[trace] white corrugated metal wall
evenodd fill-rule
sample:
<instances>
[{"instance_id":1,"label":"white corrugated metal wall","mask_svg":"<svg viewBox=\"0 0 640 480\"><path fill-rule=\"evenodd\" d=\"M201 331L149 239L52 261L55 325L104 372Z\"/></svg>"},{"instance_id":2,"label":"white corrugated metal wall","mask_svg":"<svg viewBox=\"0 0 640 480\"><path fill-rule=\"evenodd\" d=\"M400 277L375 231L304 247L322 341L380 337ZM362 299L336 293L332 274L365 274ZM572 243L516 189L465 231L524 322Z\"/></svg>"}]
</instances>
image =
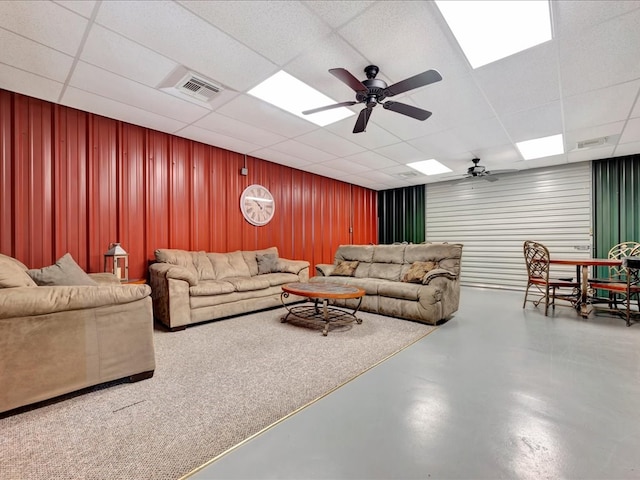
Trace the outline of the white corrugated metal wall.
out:
<instances>
[{"instance_id":1,"label":"white corrugated metal wall","mask_svg":"<svg viewBox=\"0 0 640 480\"><path fill-rule=\"evenodd\" d=\"M523 242L530 239L547 245L552 258L589 258L591 254L591 166L589 161L553 167L527 170L497 176L498 181L492 182L480 179L446 182L426 185L426 242L458 242L464 244L463 250L461 283L465 285L517 289L524 289L527 279L523 253ZM554 267L554 274L576 277L575 267Z\"/></svg>"}]
</instances>

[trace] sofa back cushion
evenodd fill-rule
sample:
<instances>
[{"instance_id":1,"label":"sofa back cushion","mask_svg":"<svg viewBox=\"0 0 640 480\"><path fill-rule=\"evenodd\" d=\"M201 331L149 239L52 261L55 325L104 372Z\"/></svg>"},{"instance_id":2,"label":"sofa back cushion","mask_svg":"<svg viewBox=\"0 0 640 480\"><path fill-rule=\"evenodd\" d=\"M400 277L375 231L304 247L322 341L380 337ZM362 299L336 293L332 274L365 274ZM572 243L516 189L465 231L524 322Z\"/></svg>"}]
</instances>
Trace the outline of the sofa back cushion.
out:
<instances>
[{"instance_id":1,"label":"sofa back cushion","mask_svg":"<svg viewBox=\"0 0 640 480\"><path fill-rule=\"evenodd\" d=\"M234 251L236 252L224 253L208 253L207 255L211 263L216 275L216 279L220 280L231 277L247 277L251 276L250 270L241 251ZM256 275L257 273L257 262L256 264Z\"/></svg>"},{"instance_id":2,"label":"sofa back cushion","mask_svg":"<svg viewBox=\"0 0 640 480\"><path fill-rule=\"evenodd\" d=\"M192 252L176 249L157 249L155 252L155 257L158 262L167 263L186 268L189 272L197 278L199 277L198 271L194 265Z\"/></svg>"},{"instance_id":3,"label":"sofa back cushion","mask_svg":"<svg viewBox=\"0 0 640 480\"><path fill-rule=\"evenodd\" d=\"M242 251L243 258L249 269L250 275L253 276L258 275L258 265L256 259L257 255L274 254L278 257L278 251L277 247L271 247L266 249L249 251Z\"/></svg>"},{"instance_id":4,"label":"sofa back cushion","mask_svg":"<svg viewBox=\"0 0 640 480\"><path fill-rule=\"evenodd\" d=\"M216 274L214 269L208 257L206 252L202 251L198 251L196 252L190 252L192 256L192 261L195 268L198 274L198 280L216 280Z\"/></svg>"},{"instance_id":5,"label":"sofa back cushion","mask_svg":"<svg viewBox=\"0 0 640 480\"><path fill-rule=\"evenodd\" d=\"M0 254L0 288L27 287L33 287L37 286L33 280L26 272L26 266L14 258Z\"/></svg>"},{"instance_id":6,"label":"sofa back cushion","mask_svg":"<svg viewBox=\"0 0 640 480\"><path fill-rule=\"evenodd\" d=\"M454 243L428 243L430 244L407 245L405 251L405 263L410 264L417 261L429 261L436 262L439 268L447 270L456 275L460 275L460 264L462 252L462 244Z\"/></svg>"}]
</instances>

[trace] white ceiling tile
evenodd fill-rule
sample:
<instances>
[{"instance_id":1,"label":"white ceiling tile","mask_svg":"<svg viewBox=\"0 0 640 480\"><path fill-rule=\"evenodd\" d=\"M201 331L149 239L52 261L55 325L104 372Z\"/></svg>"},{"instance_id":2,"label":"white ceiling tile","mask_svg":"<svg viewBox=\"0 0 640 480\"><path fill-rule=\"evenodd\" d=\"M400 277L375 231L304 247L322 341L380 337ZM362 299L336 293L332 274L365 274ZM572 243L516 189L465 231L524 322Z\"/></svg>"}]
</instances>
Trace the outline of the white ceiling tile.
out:
<instances>
[{"instance_id":1,"label":"white ceiling tile","mask_svg":"<svg viewBox=\"0 0 640 480\"><path fill-rule=\"evenodd\" d=\"M252 156L290 167L304 169L306 172L306 167L312 165L309 161L284 153L268 148L262 148L254 151L250 152Z\"/></svg>"},{"instance_id":2,"label":"white ceiling tile","mask_svg":"<svg viewBox=\"0 0 640 480\"><path fill-rule=\"evenodd\" d=\"M194 123L195 126L214 132L250 142L259 147L264 147L284 141L287 138L243 122L214 112L213 112Z\"/></svg>"},{"instance_id":3,"label":"white ceiling tile","mask_svg":"<svg viewBox=\"0 0 640 480\"><path fill-rule=\"evenodd\" d=\"M364 165L357 163L352 163L346 162L342 159L336 159L328 161L322 163L323 166L331 168L343 174L355 174L369 170L369 168Z\"/></svg>"},{"instance_id":4,"label":"white ceiling tile","mask_svg":"<svg viewBox=\"0 0 640 480\"><path fill-rule=\"evenodd\" d=\"M297 1L269 1L245 0L236 2L220 1L184 1L180 3L235 39L240 39L246 45L278 65L282 66L305 49L317 42L321 42L331 29L327 24ZM269 29L269 35L264 35L263 28L255 28L254 22L246 22L246 18L259 18L263 26Z\"/></svg>"},{"instance_id":5,"label":"white ceiling tile","mask_svg":"<svg viewBox=\"0 0 640 480\"><path fill-rule=\"evenodd\" d=\"M90 18L96 3L96 1L92 0L57 0L54 2L85 17Z\"/></svg>"},{"instance_id":6,"label":"white ceiling tile","mask_svg":"<svg viewBox=\"0 0 640 480\"><path fill-rule=\"evenodd\" d=\"M346 22L362 14L365 9L376 3L373 1L342 1L338 9L334 0L312 0L300 2L303 4L326 22L333 28L337 28L341 26Z\"/></svg>"},{"instance_id":7,"label":"white ceiling tile","mask_svg":"<svg viewBox=\"0 0 640 480\"><path fill-rule=\"evenodd\" d=\"M320 128L300 136L296 137L296 140L302 143L309 145L338 157L348 156L366 150L361 146L356 144L327 130Z\"/></svg>"},{"instance_id":8,"label":"white ceiling tile","mask_svg":"<svg viewBox=\"0 0 640 480\"><path fill-rule=\"evenodd\" d=\"M338 180L341 180L341 177L344 177L345 172L323 164L312 164L305 167L305 171L307 171L330 178Z\"/></svg>"},{"instance_id":9,"label":"white ceiling tile","mask_svg":"<svg viewBox=\"0 0 640 480\"><path fill-rule=\"evenodd\" d=\"M502 124L513 142L518 142L563 133L563 121L561 103L558 101L551 103L530 109L502 116Z\"/></svg>"},{"instance_id":10,"label":"white ceiling tile","mask_svg":"<svg viewBox=\"0 0 640 480\"><path fill-rule=\"evenodd\" d=\"M295 156L306 160L311 163L317 163L336 158L336 156L306 144L293 140L288 140L271 146L271 149L277 151L285 153L289 153Z\"/></svg>"},{"instance_id":11,"label":"white ceiling tile","mask_svg":"<svg viewBox=\"0 0 640 480\"><path fill-rule=\"evenodd\" d=\"M331 131L367 149L374 150L385 145L396 143L400 140L396 136L377 126L374 120L369 120L366 131L354 134L352 132L357 119L353 116L348 118L324 127Z\"/></svg>"},{"instance_id":12,"label":"white ceiling tile","mask_svg":"<svg viewBox=\"0 0 640 480\"><path fill-rule=\"evenodd\" d=\"M559 60L563 93L568 96L640 78L640 62L638 62L638 45L640 45L640 8L630 13L586 30L577 35L566 38L562 37L558 40Z\"/></svg>"},{"instance_id":13,"label":"white ceiling tile","mask_svg":"<svg viewBox=\"0 0 640 480\"><path fill-rule=\"evenodd\" d=\"M619 143L621 144L635 142L640 142L640 118L633 118L628 121L620 138Z\"/></svg>"},{"instance_id":14,"label":"white ceiling tile","mask_svg":"<svg viewBox=\"0 0 640 480\"><path fill-rule=\"evenodd\" d=\"M55 81L64 82L73 63L73 58L69 56L30 40L10 32L6 30L0 29L0 63L12 66L25 71L31 72ZM3 6L8 2L0 2Z\"/></svg>"},{"instance_id":15,"label":"white ceiling tile","mask_svg":"<svg viewBox=\"0 0 640 480\"><path fill-rule=\"evenodd\" d=\"M244 95L235 98L215 111L221 114L289 138L304 134L317 128L314 124L282 110L252 96Z\"/></svg>"},{"instance_id":16,"label":"white ceiling tile","mask_svg":"<svg viewBox=\"0 0 640 480\"><path fill-rule=\"evenodd\" d=\"M632 112L630 116L630 118L636 118L640 117L640 96L636 101Z\"/></svg>"},{"instance_id":17,"label":"white ceiling tile","mask_svg":"<svg viewBox=\"0 0 640 480\"><path fill-rule=\"evenodd\" d=\"M625 124L624 120L610 124L594 126L578 130L566 132L565 135L565 144L569 150L574 149L578 141L585 141L603 137L607 137L609 143L613 142L617 143L619 139Z\"/></svg>"},{"instance_id":18,"label":"white ceiling tile","mask_svg":"<svg viewBox=\"0 0 640 480\"><path fill-rule=\"evenodd\" d=\"M155 87L178 66L175 62L151 50L95 24L88 36L81 56L81 60L122 76L131 79L148 86ZM124 56L123 52L128 52Z\"/></svg>"},{"instance_id":19,"label":"white ceiling tile","mask_svg":"<svg viewBox=\"0 0 640 480\"><path fill-rule=\"evenodd\" d=\"M568 163L572 163L586 161L597 160L611 157L614 151L614 146L610 145L604 147L567 152Z\"/></svg>"},{"instance_id":20,"label":"white ceiling tile","mask_svg":"<svg viewBox=\"0 0 640 480\"><path fill-rule=\"evenodd\" d=\"M378 153L398 163L404 163L402 164L423 160L427 160L422 152L409 144L402 142L404 143L399 143L382 147L378 149Z\"/></svg>"},{"instance_id":21,"label":"white ceiling tile","mask_svg":"<svg viewBox=\"0 0 640 480\"><path fill-rule=\"evenodd\" d=\"M207 76L213 80L240 91L246 91L277 71L276 66L244 45L177 4L166 1L140 2L119 2L111 1L102 3L95 22L148 47L186 67ZM165 28L158 28L159 25L172 26L169 31Z\"/></svg>"},{"instance_id":22,"label":"white ceiling tile","mask_svg":"<svg viewBox=\"0 0 640 480\"><path fill-rule=\"evenodd\" d=\"M372 170L391 167L396 165L399 163L372 151L364 151L351 156L343 157L343 160L350 163L353 162L364 166Z\"/></svg>"},{"instance_id":23,"label":"white ceiling tile","mask_svg":"<svg viewBox=\"0 0 640 480\"><path fill-rule=\"evenodd\" d=\"M614 156L623 156L636 154L640 153L640 142L632 142L630 143L619 144L616 148L614 152Z\"/></svg>"},{"instance_id":24,"label":"white ceiling tile","mask_svg":"<svg viewBox=\"0 0 640 480\"><path fill-rule=\"evenodd\" d=\"M474 77L493 108L498 114L507 114L530 109L558 100L560 96L560 87L557 60L556 45L550 41L543 44L489 64L474 71ZM523 64L528 68L522 68Z\"/></svg>"},{"instance_id":25,"label":"white ceiling tile","mask_svg":"<svg viewBox=\"0 0 640 480\"><path fill-rule=\"evenodd\" d=\"M66 89L60 104L115 119L167 133L174 133L184 127L185 123L149 112L136 107L103 97L72 87Z\"/></svg>"},{"instance_id":26,"label":"white ceiling tile","mask_svg":"<svg viewBox=\"0 0 640 480\"><path fill-rule=\"evenodd\" d=\"M640 8L640 4L635 0L614 1L608 0L591 0L587 2L580 0L565 1L551 1L551 6L553 13L554 32L556 36L579 35L587 28L607 21L611 19L631 12Z\"/></svg>"},{"instance_id":27,"label":"white ceiling tile","mask_svg":"<svg viewBox=\"0 0 640 480\"><path fill-rule=\"evenodd\" d=\"M259 145L226 135L201 128L191 125L189 125L176 132L177 135L209 145L215 146L239 153L246 154L259 148Z\"/></svg>"},{"instance_id":28,"label":"white ceiling tile","mask_svg":"<svg viewBox=\"0 0 640 480\"><path fill-rule=\"evenodd\" d=\"M446 79L422 88L411 96L417 106L433 112L432 116L423 123L427 125L432 124L440 130L450 128L462 122L472 122L489 118L496 115L471 76L466 75L461 77Z\"/></svg>"},{"instance_id":29,"label":"white ceiling tile","mask_svg":"<svg viewBox=\"0 0 640 480\"><path fill-rule=\"evenodd\" d=\"M88 23L87 19L72 12L52 2L30 0L32 1L8 1L2 2L2 10L0 16L0 26L6 29L54 49L72 56L77 54L79 45ZM2 42L3 50L7 48Z\"/></svg>"},{"instance_id":30,"label":"white ceiling tile","mask_svg":"<svg viewBox=\"0 0 640 480\"><path fill-rule=\"evenodd\" d=\"M0 63L0 88L30 96L55 103L57 102L63 87L63 84L31 73L8 66Z\"/></svg>"},{"instance_id":31,"label":"white ceiling tile","mask_svg":"<svg viewBox=\"0 0 640 480\"><path fill-rule=\"evenodd\" d=\"M130 105L135 105L139 108L186 123L191 123L207 114L210 110L204 107L198 106L190 102L184 101L152 88L124 78L83 62L78 62L69 83L71 86L107 97L119 102Z\"/></svg>"},{"instance_id":32,"label":"white ceiling tile","mask_svg":"<svg viewBox=\"0 0 640 480\"><path fill-rule=\"evenodd\" d=\"M635 100L640 86L640 81L635 81L595 91L567 97L564 102L565 126L566 130L578 130L592 126L613 123L627 118Z\"/></svg>"}]
</instances>

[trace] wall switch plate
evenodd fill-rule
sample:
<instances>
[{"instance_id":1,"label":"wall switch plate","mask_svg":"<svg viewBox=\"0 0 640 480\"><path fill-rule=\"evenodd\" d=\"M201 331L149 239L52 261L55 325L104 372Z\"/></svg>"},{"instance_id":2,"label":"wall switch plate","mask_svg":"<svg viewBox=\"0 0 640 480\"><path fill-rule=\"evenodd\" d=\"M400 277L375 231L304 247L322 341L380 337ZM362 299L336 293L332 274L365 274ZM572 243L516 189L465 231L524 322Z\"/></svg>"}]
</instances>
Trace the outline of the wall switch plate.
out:
<instances>
[{"instance_id":1,"label":"wall switch plate","mask_svg":"<svg viewBox=\"0 0 640 480\"><path fill-rule=\"evenodd\" d=\"M241 172L240 170L241 175L245 175L244 176L248 175L248 168L245 167L241 168Z\"/></svg>"}]
</instances>

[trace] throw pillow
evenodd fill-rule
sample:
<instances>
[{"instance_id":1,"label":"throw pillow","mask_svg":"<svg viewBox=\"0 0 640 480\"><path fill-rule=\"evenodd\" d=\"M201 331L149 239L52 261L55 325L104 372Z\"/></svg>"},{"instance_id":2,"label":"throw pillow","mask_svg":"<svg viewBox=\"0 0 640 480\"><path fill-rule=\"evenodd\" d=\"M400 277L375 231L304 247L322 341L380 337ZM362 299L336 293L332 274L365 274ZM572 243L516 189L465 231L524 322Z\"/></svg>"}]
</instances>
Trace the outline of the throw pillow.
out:
<instances>
[{"instance_id":1,"label":"throw pillow","mask_svg":"<svg viewBox=\"0 0 640 480\"><path fill-rule=\"evenodd\" d=\"M98 284L77 264L68 252L53 265L39 269L32 269L27 271L30 277L40 286L80 285L97 286Z\"/></svg>"},{"instance_id":2,"label":"throw pillow","mask_svg":"<svg viewBox=\"0 0 640 480\"><path fill-rule=\"evenodd\" d=\"M405 274L402 280L403 282L414 283L421 283L425 275L430 271L436 268L438 264L435 262L428 261L426 262L414 262L409 269Z\"/></svg>"},{"instance_id":3,"label":"throw pillow","mask_svg":"<svg viewBox=\"0 0 640 480\"><path fill-rule=\"evenodd\" d=\"M8 261L0 261L0 288L27 287L35 287L37 286L25 270L24 270L16 263Z\"/></svg>"},{"instance_id":4,"label":"throw pillow","mask_svg":"<svg viewBox=\"0 0 640 480\"><path fill-rule=\"evenodd\" d=\"M336 266L330 276L353 276L358 265L360 261L340 261Z\"/></svg>"},{"instance_id":5,"label":"throw pillow","mask_svg":"<svg viewBox=\"0 0 640 480\"><path fill-rule=\"evenodd\" d=\"M256 259L258 267L258 274L265 274L269 273L278 272L278 254L266 254L260 255L256 255Z\"/></svg>"}]
</instances>

